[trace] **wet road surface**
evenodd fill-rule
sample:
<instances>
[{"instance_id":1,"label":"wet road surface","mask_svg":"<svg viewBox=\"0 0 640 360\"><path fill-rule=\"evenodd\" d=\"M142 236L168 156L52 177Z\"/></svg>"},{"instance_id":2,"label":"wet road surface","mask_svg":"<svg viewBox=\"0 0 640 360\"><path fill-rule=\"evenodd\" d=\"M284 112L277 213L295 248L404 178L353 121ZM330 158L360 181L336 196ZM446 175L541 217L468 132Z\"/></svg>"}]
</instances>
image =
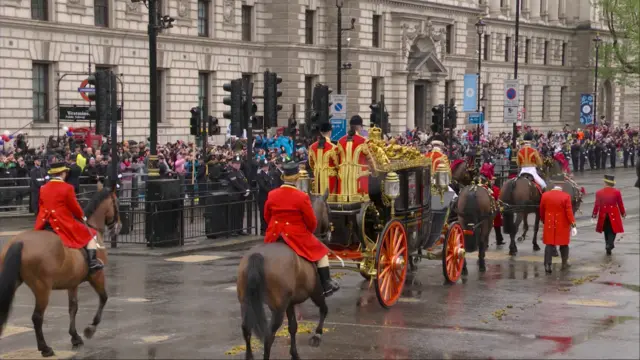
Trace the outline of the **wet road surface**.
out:
<instances>
[{"instance_id":1,"label":"wet road surface","mask_svg":"<svg viewBox=\"0 0 640 360\"><path fill-rule=\"evenodd\" d=\"M594 192L602 186L601 174L594 172L577 180L588 192L578 219L578 236L572 239L569 271L560 271L559 258L554 258L554 274L544 274L541 252L533 252L529 238L520 244L516 258L509 258L507 246L497 249L494 240L487 255L487 273L478 273L474 254L469 254L469 276L455 285L444 285L440 261L424 260L406 286L401 300L391 310L382 310L373 292L357 273L333 268L343 288L328 300L330 311L325 325L326 331L319 349L307 346L308 331L317 321L318 311L312 303L305 303L297 310L300 319L298 348L302 358L331 359L360 358L455 358L474 359L509 358L639 358L640 324L640 291L639 190L632 187L636 176L630 171L616 171L617 188L621 188L628 214L625 224L626 233L619 237L612 257L605 256L603 236L589 222ZM244 355L235 285L236 267L243 252L205 252L200 254L169 258L131 257L111 257L107 270L109 300L96 335L81 348L73 351L68 333L67 294L63 291L54 291L45 318L44 335L59 358L113 359L216 358L241 359ZM39 358L31 321L33 297L29 289L23 286L18 291L8 325L0 342L0 358ZM80 307L77 319L79 332L90 322L99 300L86 283L80 289ZM288 334L281 330L272 351L272 358L288 358ZM260 345L256 342L254 349L256 357L262 357Z\"/></svg>"}]
</instances>

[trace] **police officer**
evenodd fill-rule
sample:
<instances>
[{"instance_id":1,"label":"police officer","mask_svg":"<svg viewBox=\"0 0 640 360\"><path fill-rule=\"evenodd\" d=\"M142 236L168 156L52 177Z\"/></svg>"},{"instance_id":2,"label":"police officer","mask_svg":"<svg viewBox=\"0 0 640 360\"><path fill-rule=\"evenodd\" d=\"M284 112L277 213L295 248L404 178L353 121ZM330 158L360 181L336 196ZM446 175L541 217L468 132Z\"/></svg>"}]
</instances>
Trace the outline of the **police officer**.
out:
<instances>
[{"instance_id":1,"label":"police officer","mask_svg":"<svg viewBox=\"0 0 640 360\"><path fill-rule=\"evenodd\" d=\"M600 166L602 170L606 169L606 163L609 156L609 148L606 143L602 139L600 142L601 151L601 155L600 160L601 158L601 162Z\"/></svg>"},{"instance_id":2,"label":"police officer","mask_svg":"<svg viewBox=\"0 0 640 360\"><path fill-rule=\"evenodd\" d=\"M587 156L588 158L587 151L584 144L579 142L580 151L579 152L579 168L580 172L584 172L585 163L587 162Z\"/></svg>"},{"instance_id":3,"label":"police officer","mask_svg":"<svg viewBox=\"0 0 640 360\"><path fill-rule=\"evenodd\" d=\"M590 139L587 142L587 149L589 164L591 170L595 170L596 169L595 148L594 140Z\"/></svg>"},{"instance_id":4,"label":"police officer","mask_svg":"<svg viewBox=\"0 0 640 360\"><path fill-rule=\"evenodd\" d=\"M632 140L626 137L623 141L623 165L625 169L626 167L627 169L630 158L632 158L635 151ZM632 160L632 166L634 165Z\"/></svg>"},{"instance_id":5,"label":"police officer","mask_svg":"<svg viewBox=\"0 0 640 360\"><path fill-rule=\"evenodd\" d=\"M231 162L230 168L227 174L229 197L231 203L230 208L230 231L232 235L247 235L243 230L244 220L244 201L247 200L250 194L250 189L248 181L241 169L241 156L235 155Z\"/></svg>"},{"instance_id":6,"label":"police officer","mask_svg":"<svg viewBox=\"0 0 640 360\"><path fill-rule=\"evenodd\" d=\"M608 147L609 154L610 160L610 166L612 169L616 167L617 149L616 145L614 140L611 140L607 147Z\"/></svg>"},{"instance_id":7,"label":"police officer","mask_svg":"<svg viewBox=\"0 0 640 360\"><path fill-rule=\"evenodd\" d=\"M80 177L82 172L81 168L76 163L77 158L77 154L71 154L67 161L67 168L69 169L67 177L66 182L70 184L74 187L76 194L80 194L80 187L79 189L80 181Z\"/></svg>"},{"instance_id":8,"label":"police officer","mask_svg":"<svg viewBox=\"0 0 640 360\"><path fill-rule=\"evenodd\" d=\"M271 175L273 182L273 184L274 188L278 188L285 183L284 182L283 178L282 180L283 172L282 168L283 162L284 161L279 158L278 158L275 163L276 164L275 168L271 171Z\"/></svg>"},{"instance_id":9,"label":"police officer","mask_svg":"<svg viewBox=\"0 0 640 360\"><path fill-rule=\"evenodd\" d=\"M601 158L605 158L603 156L603 148L600 140L596 140L593 142L594 150L594 154L596 170L600 169L601 167L602 162Z\"/></svg>"},{"instance_id":10,"label":"police officer","mask_svg":"<svg viewBox=\"0 0 640 360\"><path fill-rule=\"evenodd\" d=\"M257 200L259 208L260 214L260 225L261 233L263 236L266 230L267 224L264 218L264 208L269 192L274 188L273 183L273 179L269 171L269 162L265 159L259 160L259 166L260 168L258 172L256 182L257 180L258 191Z\"/></svg>"},{"instance_id":11,"label":"police officer","mask_svg":"<svg viewBox=\"0 0 640 360\"><path fill-rule=\"evenodd\" d=\"M580 159L580 146L577 140L574 140L572 145L571 146L570 152L573 166L573 170L575 174L579 171Z\"/></svg>"},{"instance_id":12,"label":"police officer","mask_svg":"<svg viewBox=\"0 0 640 360\"><path fill-rule=\"evenodd\" d=\"M46 174L46 170L41 167L41 158L34 158L34 166L30 172L30 203L29 212L37 214L39 209L39 202L40 188L44 185L45 181Z\"/></svg>"}]
</instances>

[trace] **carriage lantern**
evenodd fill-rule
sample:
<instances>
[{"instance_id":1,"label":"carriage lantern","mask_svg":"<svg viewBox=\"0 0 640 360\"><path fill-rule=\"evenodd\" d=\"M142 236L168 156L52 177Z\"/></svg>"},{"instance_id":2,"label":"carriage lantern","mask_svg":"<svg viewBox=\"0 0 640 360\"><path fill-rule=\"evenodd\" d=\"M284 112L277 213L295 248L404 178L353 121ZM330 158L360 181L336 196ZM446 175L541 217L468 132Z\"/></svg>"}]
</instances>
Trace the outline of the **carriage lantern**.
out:
<instances>
[{"instance_id":1,"label":"carriage lantern","mask_svg":"<svg viewBox=\"0 0 640 360\"><path fill-rule=\"evenodd\" d=\"M385 178L384 185L384 191L385 195L391 199L391 209L393 215L394 209L395 200L400 194L400 181L397 173L393 172L388 172Z\"/></svg>"},{"instance_id":2,"label":"carriage lantern","mask_svg":"<svg viewBox=\"0 0 640 360\"><path fill-rule=\"evenodd\" d=\"M448 186L451 180L450 167L445 163L441 162L441 163L437 165L435 172L435 185L443 192L448 190Z\"/></svg>"},{"instance_id":3,"label":"carriage lantern","mask_svg":"<svg viewBox=\"0 0 640 360\"><path fill-rule=\"evenodd\" d=\"M296 187L300 190L306 193L309 193L310 187L310 179L307 171L303 169L299 171L299 177L297 181L296 182Z\"/></svg>"}]
</instances>

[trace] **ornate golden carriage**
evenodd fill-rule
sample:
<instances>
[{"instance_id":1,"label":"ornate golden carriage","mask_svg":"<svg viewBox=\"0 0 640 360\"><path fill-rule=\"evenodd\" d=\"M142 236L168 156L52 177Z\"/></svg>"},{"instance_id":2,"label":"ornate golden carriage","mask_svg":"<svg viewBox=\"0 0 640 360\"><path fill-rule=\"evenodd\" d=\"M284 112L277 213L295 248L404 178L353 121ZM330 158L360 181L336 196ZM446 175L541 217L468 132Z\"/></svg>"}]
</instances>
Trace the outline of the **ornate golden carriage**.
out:
<instances>
[{"instance_id":1,"label":"ornate golden carriage","mask_svg":"<svg viewBox=\"0 0 640 360\"><path fill-rule=\"evenodd\" d=\"M451 228L445 225L453 195L447 191L450 175L448 164L439 167L432 176L431 169L431 160L422 155L418 149L397 144L392 140L388 145L383 141L381 129L375 127L370 130L369 137L362 150L368 157L368 167L365 172L361 164L348 161L340 164L337 170L341 184L341 193L329 197L330 218L332 223L331 236L324 240L333 253L329 257L343 265L349 265L375 284L376 294L381 305L386 308L395 304L401 294L408 271L414 271L421 258L432 256L429 251L438 241L448 238ZM456 254L447 257L447 247L443 255L443 269L455 267L461 270L464 254L459 238L448 252ZM368 196L357 196L355 183L362 180L363 173L368 178ZM455 235L462 238L462 230L457 226ZM446 278L455 282L458 277L450 278L445 270Z\"/></svg>"}]
</instances>

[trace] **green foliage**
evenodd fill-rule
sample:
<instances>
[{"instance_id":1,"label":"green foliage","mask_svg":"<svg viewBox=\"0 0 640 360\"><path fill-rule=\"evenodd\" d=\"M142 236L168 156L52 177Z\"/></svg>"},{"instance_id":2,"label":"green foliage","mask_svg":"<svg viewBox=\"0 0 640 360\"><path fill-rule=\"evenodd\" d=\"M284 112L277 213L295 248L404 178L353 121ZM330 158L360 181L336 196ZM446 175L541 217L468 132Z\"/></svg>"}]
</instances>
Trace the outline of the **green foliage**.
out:
<instances>
[{"instance_id":1,"label":"green foliage","mask_svg":"<svg viewBox=\"0 0 640 360\"><path fill-rule=\"evenodd\" d=\"M610 39L605 39L601 43L599 54L599 71L603 78L611 79L621 83L637 82L640 76L640 1L636 0L600 0L600 6L602 7L605 20L605 25L609 32Z\"/></svg>"}]
</instances>

